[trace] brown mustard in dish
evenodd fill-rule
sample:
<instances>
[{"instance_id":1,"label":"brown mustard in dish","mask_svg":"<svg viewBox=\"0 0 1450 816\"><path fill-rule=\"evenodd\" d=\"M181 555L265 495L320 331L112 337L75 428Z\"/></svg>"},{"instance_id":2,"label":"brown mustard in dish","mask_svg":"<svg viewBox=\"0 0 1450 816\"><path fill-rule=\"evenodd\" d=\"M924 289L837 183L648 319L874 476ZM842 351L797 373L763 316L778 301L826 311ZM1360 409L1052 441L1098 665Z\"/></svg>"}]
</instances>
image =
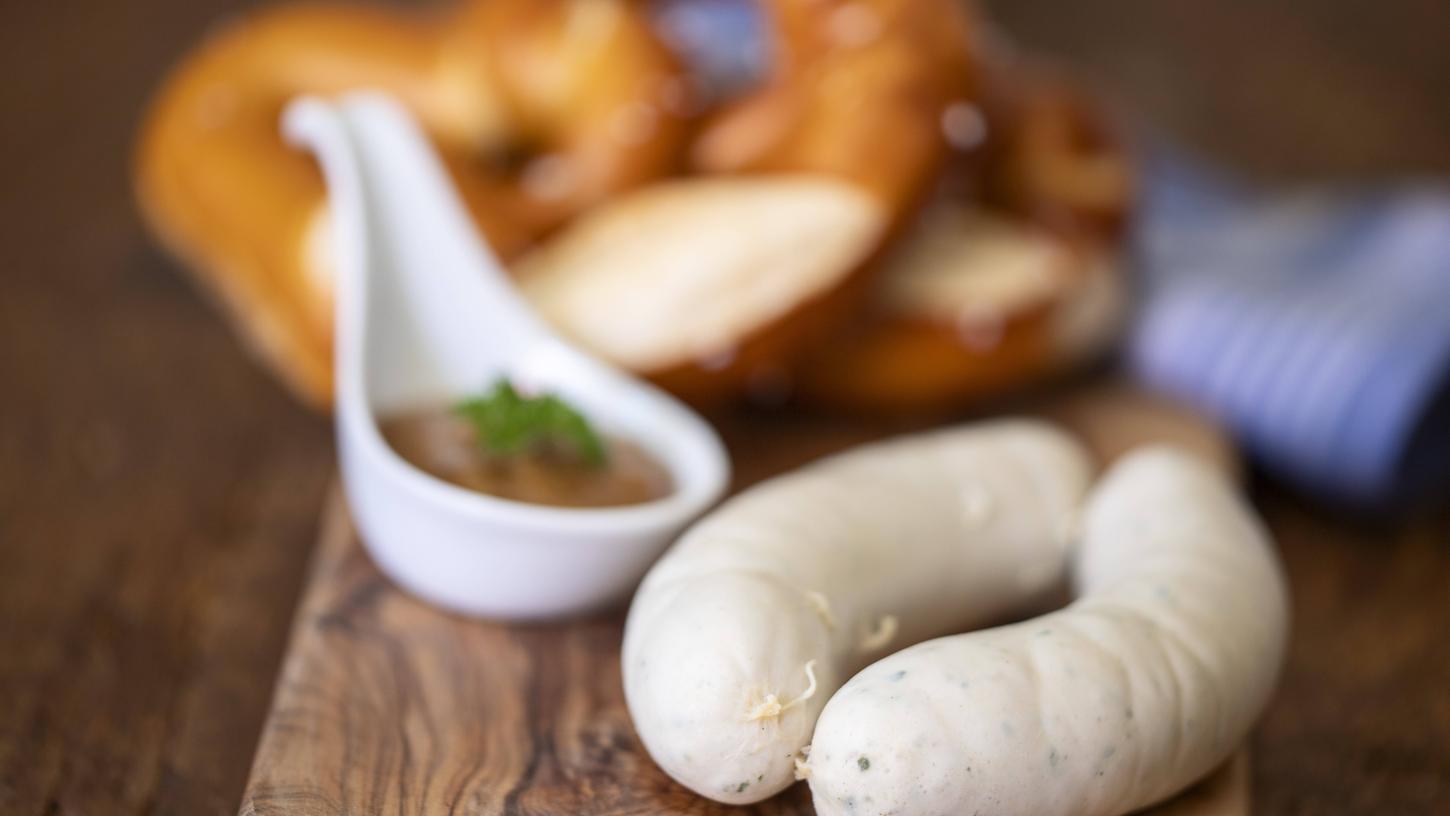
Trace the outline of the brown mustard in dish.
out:
<instances>
[{"instance_id":1,"label":"brown mustard in dish","mask_svg":"<svg viewBox=\"0 0 1450 816\"><path fill-rule=\"evenodd\" d=\"M446 408L411 412L382 420L381 429L386 442L404 459L429 474L468 489L520 502L569 507L604 507L637 504L665 497L673 490L670 474L655 458L633 442L616 437L601 436L605 454L602 462L589 462L561 445L541 445L507 456L491 455L481 446L474 425Z\"/></svg>"}]
</instances>

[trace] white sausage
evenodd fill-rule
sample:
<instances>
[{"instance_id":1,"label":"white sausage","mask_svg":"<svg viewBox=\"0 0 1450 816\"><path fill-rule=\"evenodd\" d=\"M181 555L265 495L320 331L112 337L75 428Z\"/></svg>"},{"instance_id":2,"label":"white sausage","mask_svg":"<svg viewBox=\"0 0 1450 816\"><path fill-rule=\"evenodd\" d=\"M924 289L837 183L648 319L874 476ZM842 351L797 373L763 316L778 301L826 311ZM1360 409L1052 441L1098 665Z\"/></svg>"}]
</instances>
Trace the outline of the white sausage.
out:
<instances>
[{"instance_id":1,"label":"white sausage","mask_svg":"<svg viewBox=\"0 0 1450 816\"><path fill-rule=\"evenodd\" d=\"M675 779L704 796L730 803L756 802L794 782L797 761L828 696L851 674L891 648L967 627L987 625L1039 602L1062 582L1066 569L1065 523L1079 505L1090 478L1089 458L1069 436L1041 422L1009 421L922 435L866 446L759 485L725 504L690 530L646 577L633 603L626 626L622 663L627 703L640 737L654 760Z\"/></svg>"},{"instance_id":2,"label":"white sausage","mask_svg":"<svg viewBox=\"0 0 1450 816\"><path fill-rule=\"evenodd\" d=\"M1132 454L1111 470L1089 499L1074 573L1080 599L1062 611L1014 625L926 642L881 660L850 680L830 701L818 722L809 759L810 782L817 814L1116 816L1159 802L1200 779L1229 755L1246 735L1271 693L1284 654L1288 617L1285 585L1265 532L1223 477L1186 453L1160 448Z\"/></svg>"}]
</instances>

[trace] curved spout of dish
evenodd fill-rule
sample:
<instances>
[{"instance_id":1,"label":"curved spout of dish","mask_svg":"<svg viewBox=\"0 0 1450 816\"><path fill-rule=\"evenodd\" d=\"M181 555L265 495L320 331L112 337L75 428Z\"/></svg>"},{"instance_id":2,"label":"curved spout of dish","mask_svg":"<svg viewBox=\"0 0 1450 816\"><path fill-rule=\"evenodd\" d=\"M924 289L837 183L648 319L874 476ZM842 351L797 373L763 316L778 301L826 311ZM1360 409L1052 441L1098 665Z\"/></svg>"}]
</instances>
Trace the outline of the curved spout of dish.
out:
<instances>
[{"instance_id":1,"label":"curved spout of dish","mask_svg":"<svg viewBox=\"0 0 1450 816\"><path fill-rule=\"evenodd\" d=\"M410 116L394 101L376 94L352 94L335 103L307 97L289 106L282 123L287 137L317 154L328 186L337 274L337 374L339 401L352 388L374 409L387 411L474 390L538 345L556 342L513 287L501 265L481 239L439 159Z\"/></svg>"}]
</instances>

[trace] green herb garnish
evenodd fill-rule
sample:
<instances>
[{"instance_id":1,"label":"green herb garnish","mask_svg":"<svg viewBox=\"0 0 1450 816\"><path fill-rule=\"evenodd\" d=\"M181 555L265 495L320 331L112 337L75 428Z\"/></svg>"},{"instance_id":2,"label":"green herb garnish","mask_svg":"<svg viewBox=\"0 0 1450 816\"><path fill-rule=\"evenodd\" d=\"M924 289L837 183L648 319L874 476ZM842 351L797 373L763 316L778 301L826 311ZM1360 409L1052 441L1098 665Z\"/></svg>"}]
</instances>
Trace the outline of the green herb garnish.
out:
<instances>
[{"instance_id":1,"label":"green herb garnish","mask_svg":"<svg viewBox=\"0 0 1450 816\"><path fill-rule=\"evenodd\" d=\"M454 413L468 421L475 429L479 444L488 455L502 458L540 449L560 447L570 448L586 464L597 467L605 462L606 454L602 440L582 414L553 394L522 396L507 379L499 379L486 395L462 401L453 406Z\"/></svg>"}]
</instances>

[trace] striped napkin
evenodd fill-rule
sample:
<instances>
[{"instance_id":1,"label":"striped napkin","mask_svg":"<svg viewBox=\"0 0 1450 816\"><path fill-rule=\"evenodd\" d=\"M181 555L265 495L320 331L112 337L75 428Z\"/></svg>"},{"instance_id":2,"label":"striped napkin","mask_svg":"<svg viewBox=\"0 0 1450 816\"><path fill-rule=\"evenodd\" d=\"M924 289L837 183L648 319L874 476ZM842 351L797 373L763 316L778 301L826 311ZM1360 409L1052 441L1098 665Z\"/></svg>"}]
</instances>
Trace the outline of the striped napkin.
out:
<instances>
[{"instance_id":1,"label":"striped napkin","mask_svg":"<svg viewBox=\"0 0 1450 816\"><path fill-rule=\"evenodd\" d=\"M1425 188L1273 194L1242 187L1177 158L1156 157L1144 163L1145 194L1136 230L1135 250L1147 289L1127 351L1133 369L1144 380L1222 418L1269 471L1326 497L1372 506L1393 505L1450 491L1450 191Z\"/></svg>"}]
</instances>

